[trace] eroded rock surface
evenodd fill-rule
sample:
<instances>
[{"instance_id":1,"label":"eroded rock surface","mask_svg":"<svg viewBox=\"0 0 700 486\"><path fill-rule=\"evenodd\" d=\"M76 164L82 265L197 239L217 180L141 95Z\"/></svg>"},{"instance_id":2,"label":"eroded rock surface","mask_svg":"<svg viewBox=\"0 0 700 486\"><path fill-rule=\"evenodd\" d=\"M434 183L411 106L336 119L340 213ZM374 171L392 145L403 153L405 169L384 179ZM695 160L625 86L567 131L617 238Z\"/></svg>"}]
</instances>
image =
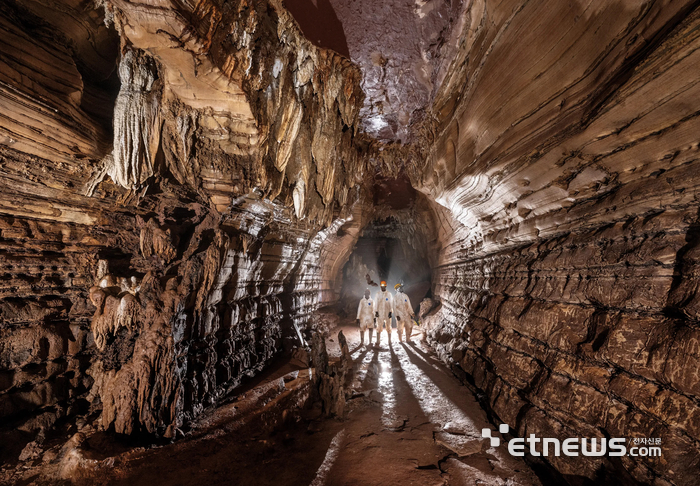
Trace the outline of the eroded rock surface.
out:
<instances>
[{"instance_id":1,"label":"eroded rock surface","mask_svg":"<svg viewBox=\"0 0 700 486\"><path fill-rule=\"evenodd\" d=\"M53 414L53 419L91 407L101 411L99 427L128 435L139 431L173 438L178 428L285 349L297 345L320 302L334 298L331 286L339 252L329 253L342 225L362 220L369 207L358 202L366 164L354 143L362 97L359 72L347 59L309 44L280 4L221 5L216 2L187 6L178 2L149 5L123 1L101 2L99 6L17 1L3 6L3 85L5 105L1 153L3 194L0 224L2 231L3 299L1 303L3 379L0 398L2 417L9 421L28 412ZM94 83L100 85L112 122L111 127L85 97ZM358 232L349 229L342 234L350 244ZM42 422L27 429L34 432L47 425Z\"/></svg>"},{"instance_id":2,"label":"eroded rock surface","mask_svg":"<svg viewBox=\"0 0 700 486\"><path fill-rule=\"evenodd\" d=\"M694 484L700 469L698 386L698 147L700 12L691 1L529 2L330 2L345 31L350 60L307 39L281 1L102 1L97 5L77 1L13 0L0 4L0 411L4 460L37 460L49 431L80 416L109 432L175 437L194 419L282 352L308 345L309 331L333 321L318 308L340 300L346 261L362 286L378 282L368 263L350 256L362 236L382 248L392 236L420 259L422 294L430 296L419 312L431 343L456 374L473 386L492 415L520 436L661 438L661 458L546 458L571 483L624 478L652 484ZM448 460L444 466L449 475L479 467ZM416 33L415 43L398 47L402 25ZM439 437L465 455L475 445ZM377 28L389 25L388 48ZM401 429L404 419L396 415L390 428Z\"/></svg>"},{"instance_id":3,"label":"eroded rock surface","mask_svg":"<svg viewBox=\"0 0 700 486\"><path fill-rule=\"evenodd\" d=\"M433 0L396 0L377 2L370 0L343 1L339 0L284 0L286 5L310 40L318 45L331 48L350 58L362 71L365 100L360 112L362 128L369 134L380 140L409 142L413 137L415 129L426 117L444 70L451 59L458 44L465 3L460 0L445 1Z\"/></svg>"},{"instance_id":4,"label":"eroded rock surface","mask_svg":"<svg viewBox=\"0 0 700 486\"><path fill-rule=\"evenodd\" d=\"M548 458L565 477L600 478L601 468L623 469L643 483L695 484L700 464L698 444L695 333L696 271L698 170L697 147L697 91L698 41L695 33L699 16L692 3L673 4L658 2L634 6L628 3L539 5L516 2L501 5L473 2L461 50L445 81L436 107L450 113L441 119L427 166L414 179L419 189L434 198L442 248L439 266L434 275L434 292L442 307L430 319L431 339L443 358L484 393L486 402L497 416L523 436L661 438L661 458L621 457L621 465L606 464L606 458Z\"/></svg>"}]
</instances>

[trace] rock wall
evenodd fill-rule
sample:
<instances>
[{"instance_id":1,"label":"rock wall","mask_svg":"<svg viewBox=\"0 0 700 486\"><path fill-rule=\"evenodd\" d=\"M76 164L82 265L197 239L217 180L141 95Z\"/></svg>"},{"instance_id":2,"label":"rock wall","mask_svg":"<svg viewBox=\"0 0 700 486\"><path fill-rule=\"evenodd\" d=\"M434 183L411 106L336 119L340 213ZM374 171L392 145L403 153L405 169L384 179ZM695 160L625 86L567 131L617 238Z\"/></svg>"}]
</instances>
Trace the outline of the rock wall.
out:
<instances>
[{"instance_id":1,"label":"rock wall","mask_svg":"<svg viewBox=\"0 0 700 486\"><path fill-rule=\"evenodd\" d=\"M433 107L401 115L413 144L379 144L359 132L363 74L344 57L310 44L279 0L250 2L102 0L98 9L81 1L13 0L0 5L0 409L5 434L38 434L67 414L101 412L101 427L123 433L143 432L171 437L192 418L283 350L300 341L319 305L339 299L341 269L366 224L393 215L405 240L425 249L433 273L433 296L442 304L428 321L431 341L453 369L479 389L494 413L521 435L661 437L662 458L550 459L566 478L601 480L608 472L656 484L692 484L700 467L697 368L699 182L698 146L700 14L692 1L531 2L478 0L441 7L461 18L448 22L428 51L451 63L426 62L423 68ZM422 195L409 209L392 206L388 189L406 174ZM372 181L386 181L379 197Z\"/></svg>"},{"instance_id":2,"label":"rock wall","mask_svg":"<svg viewBox=\"0 0 700 486\"><path fill-rule=\"evenodd\" d=\"M0 413L9 435L19 425L29 437L66 415L98 411L102 428L126 434L141 432L173 438L182 426L285 349L298 344L320 304L338 299L332 283L367 216L363 184L367 164L356 128L362 99L359 70L337 54L313 46L301 35L293 19L275 2L201 2L197 3L105 1L98 8L79 2L16 0L2 5L0 96L3 108L0 126L0 276Z\"/></svg>"},{"instance_id":3,"label":"rock wall","mask_svg":"<svg viewBox=\"0 0 700 486\"><path fill-rule=\"evenodd\" d=\"M413 174L414 184L438 203L432 209L442 249L434 274L433 293L442 302L439 310L429 321L432 342L454 371L477 387L498 419L510 425L519 436L661 438L661 458L622 457L619 461L586 457L548 457L549 462L568 479L602 481L611 470L618 477L656 484L695 484L700 466L700 413L696 371L700 364L697 349L698 204L700 164L698 157L698 82L700 16L693 3L623 2L552 4L473 2L461 49L436 101L435 145L426 164Z\"/></svg>"}]
</instances>

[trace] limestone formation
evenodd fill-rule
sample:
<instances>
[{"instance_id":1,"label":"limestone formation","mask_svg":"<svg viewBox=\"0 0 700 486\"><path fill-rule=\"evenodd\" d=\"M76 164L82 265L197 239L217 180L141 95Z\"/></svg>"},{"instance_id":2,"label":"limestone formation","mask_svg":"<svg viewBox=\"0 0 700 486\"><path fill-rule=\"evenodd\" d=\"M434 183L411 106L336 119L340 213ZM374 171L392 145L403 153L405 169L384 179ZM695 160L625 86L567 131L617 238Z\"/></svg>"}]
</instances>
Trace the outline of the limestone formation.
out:
<instances>
[{"instance_id":1,"label":"limestone formation","mask_svg":"<svg viewBox=\"0 0 700 486\"><path fill-rule=\"evenodd\" d=\"M311 362L314 368L314 374L312 383L313 391L311 401L320 401L322 411L326 416L343 417L345 412L346 398L350 391L345 385L351 380L352 361L346 339L341 329L337 335L341 350L340 359L330 362L325 341L320 332L314 332L312 338L312 345Z\"/></svg>"},{"instance_id":2,"label":"limestone formation","mask_svg":"<svg viewBox=\"0 0 700 486\"><path fill-rule=\"evenodd\" d=\"M8 0L0 5L0 436L2 461L39 461L47 434L80 421L91 424L71 441L82 444L89 431L173 439L278 356L294 354L302 363L311 335L330 331L374 282L404 279L429 343L451 370L474 390L494 422L507 423L515 436L660 438L662 457L543 457L542 463L571 484L612 479L660 485L695 485L700 470L699 217L700 10L696 2L663 0L590 2L458 1L325 2L310 13L289 1ZM342 364L327 364L316 344L313 362L327 415L343 416L349 349ZM341 28L342 39L315 37L306 15L323 15Z\"/></svg>"},{"instance_id":3,"label":"limestone formation","mask_svg":"<svg viewBox=\"0 0 700 486\"><path fill-rule=\"evenodd\" d=\"M115 103L114 114L114 131L113 154L107 156L107 173L116 184L128 189L138 189L146 180L154 175L156 160L156 155L160 141L160 88L157 84L157 72L155 61L145 54L128 48L122 55L119 66L119 75L121 87Z\"/></svg>"},{"instance_id":4,"label":"limestone formation","mask_svg":"<svg viewBox=\"0 0 700 486\"><path fill-rule=\"evenodd\" d=\"M439 269L433 275L434 292L442 306L430 319L431 339L444 359L485 394L492 412L523 436L660 438L662 458L621 458L622 465L637 481L692 485L700 460L700 451L692 427L696 396L687 370L695 369L694 338L692 249L696 244L698 178L695 132L697 84L689 73L697 69L697 14L692 4L655 3L633 8L620 2L579 11L579 6L521 4L494 12L488 4L474 3L464 41L468 48L458 53L435 101L449 114L441 119L427 165L413 181L436 201L435 215L443 224ZM615 468L603 458L558 458L549 460L564 476L596 478L602 467ZM562 17L587 19L582 24L561 22Z\"/></svg>"}]
</instances>

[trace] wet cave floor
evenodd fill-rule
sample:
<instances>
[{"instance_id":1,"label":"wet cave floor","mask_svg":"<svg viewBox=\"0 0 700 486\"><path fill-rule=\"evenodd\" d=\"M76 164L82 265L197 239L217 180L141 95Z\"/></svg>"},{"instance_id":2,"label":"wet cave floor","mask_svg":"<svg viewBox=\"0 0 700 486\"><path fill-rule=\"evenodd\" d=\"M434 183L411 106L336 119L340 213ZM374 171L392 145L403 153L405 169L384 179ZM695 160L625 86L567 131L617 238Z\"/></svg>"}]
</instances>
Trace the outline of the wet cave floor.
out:
<instances>
[{"instance_id":1,"label":"wet cave floor","mask_svg":"<svg viewBox=\"0 0 700 486\"><path fill-rule=\"evenodd\" d=\"M347 338L354 364L354 372L343 419L321 417L320 410L302 407L310 391L309 370L286 360L277 362L227 402L202 416L184 437L170 444L135 447L117 443L111 435L93 432L72 457L64 451L59 470L42 469L26 470L17 484L162 485L287 485L291 486L354 485L469 485L541 484L536 475L522 460L510 456L503 445L493 448L481 435L481 428L490 428L494 437L500 436L469 389L460 383L423 342L420 329L414 329L411 343L399 343L394 328L391 348L383 332L381 346L361 346L357 327L347 320L330 334L326 344L331 358L340 356L337 334L341 328Z\"/></svg>"}]
</instances>

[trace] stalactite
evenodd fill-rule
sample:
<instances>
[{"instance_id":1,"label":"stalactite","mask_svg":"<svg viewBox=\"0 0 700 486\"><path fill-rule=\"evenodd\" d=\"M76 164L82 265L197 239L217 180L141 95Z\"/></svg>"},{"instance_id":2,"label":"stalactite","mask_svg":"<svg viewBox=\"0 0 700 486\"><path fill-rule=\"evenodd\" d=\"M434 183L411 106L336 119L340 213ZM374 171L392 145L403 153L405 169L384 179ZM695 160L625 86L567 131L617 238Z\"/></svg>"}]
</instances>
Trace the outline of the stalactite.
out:
<instances>
[{"instance_id":1,"label":"stalactite","mask_svg":"<svg viewBox=\"0 0 700 486\"><path fill-rule=\"evenodd\" d=\"M160 86L156 64L154 60L141 51L128 47L123 54L119 64L119 75L121 86L114 109L114 139L112 156L107 172L114 182L128 189L137 189L150 177L154 175L157 153L160 142L160 126L161 122L160 109Z\"/></svg>"}]
</instances>

